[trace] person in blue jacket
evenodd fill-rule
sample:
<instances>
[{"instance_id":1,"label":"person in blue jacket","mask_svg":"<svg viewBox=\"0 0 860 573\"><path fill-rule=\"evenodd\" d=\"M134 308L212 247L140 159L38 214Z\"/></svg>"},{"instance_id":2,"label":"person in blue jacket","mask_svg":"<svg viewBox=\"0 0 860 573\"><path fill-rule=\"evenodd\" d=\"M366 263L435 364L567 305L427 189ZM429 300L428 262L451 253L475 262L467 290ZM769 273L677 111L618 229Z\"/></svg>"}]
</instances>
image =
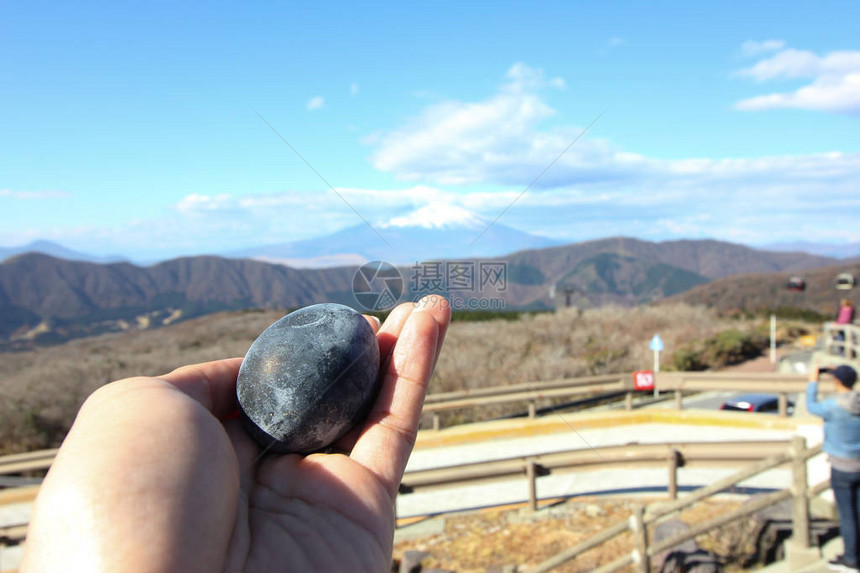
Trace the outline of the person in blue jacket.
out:
<instances>
[{"instance_id":1,"label":"person in blue jacket","mask_svg":"<svg viewBox=\"0 0 860 573\"><path fill-rule=\"evenodd\" d=\"M806 399L808 412L824 418L824 436L823 451L828 454L831 467L831 484L836 500L840 524L840 531L844 544L844 554L828 562L828 567L834 570L849 571L859 571L860 559L858 552L860 545L860 392L853 390L857 377L856 371L848 365L842 365L835 368L816 368L811 372ZM822 401L818 401L818 382L820 373L829 372L835 379L836 395Z\"/></svg>"}]
</instances>

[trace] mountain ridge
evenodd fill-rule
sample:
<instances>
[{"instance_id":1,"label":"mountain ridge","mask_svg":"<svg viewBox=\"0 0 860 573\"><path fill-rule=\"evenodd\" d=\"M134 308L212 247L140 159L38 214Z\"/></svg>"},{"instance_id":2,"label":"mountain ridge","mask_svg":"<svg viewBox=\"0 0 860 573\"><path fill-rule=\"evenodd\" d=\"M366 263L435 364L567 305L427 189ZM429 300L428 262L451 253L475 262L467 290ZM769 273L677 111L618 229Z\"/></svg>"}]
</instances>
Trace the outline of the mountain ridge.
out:
<instances>
[{"instance_id":1,"label":"mountain ridge","mask_svg":"<svg viewBox=\"0 0 860 573\"><path fill-rule=\"evenodd\" d=\"M835 319L841 299L847 298L860 307L860 293L857 288L842 290L836 288L836 278L844 272L860 279L860 261L840 261L836 264L807 270L796 274L804 280L805 288L801 291L787 288L789 279L793 275L786 273L752 273L726 277L693 287L689 290L667 298L660 302L667 303L680 302L692 305L702 305L714 308L724 314L774 312L781 309L804 310Z\"/></svg>"},{"instance_id":2,"label":"mountain ridge","mask_svg":"<svg viewBox=\"0 0 860 573\"><path fill-rule=\"evenodd\" d=\"M50 341L114 330L152 327L218 310L264 307L292 308L320 302L336 302L358 306L352 294L352 282L357 266L314 269L300 269L253 260L212 256L182 257L144 267L125 262L102 264L63 260L41 254L16 255L0 264L0 341ZM446 283L451 297L464 301L494 297L506 308L547 309L559 303L551 295L556 286L577 290L583 305L619 304L628 306L676 295L703 283L735 274L754 272L789 272L831 265L836 260L807 254L770 253L719 241L680 241L656 243L623 237L546 248L521 250L504 257L471 259L475 263L504 263L507 274L505 288L490 292L461 291ZM412 279L417 267L400 267L407 291L401 300L409 300L420 294ZM465 259L454 259L447 263L457 264Z\"/></svg>"}]
</instances>

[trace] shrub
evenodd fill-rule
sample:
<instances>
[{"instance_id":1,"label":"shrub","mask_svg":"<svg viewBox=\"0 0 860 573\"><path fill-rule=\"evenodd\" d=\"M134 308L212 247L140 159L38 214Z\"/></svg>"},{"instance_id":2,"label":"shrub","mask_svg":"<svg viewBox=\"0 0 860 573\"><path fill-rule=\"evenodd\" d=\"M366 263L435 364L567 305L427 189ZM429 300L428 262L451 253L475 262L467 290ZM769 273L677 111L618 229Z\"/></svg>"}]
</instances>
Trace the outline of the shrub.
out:
<instances>
[{"instance_id":1,"label":"shrub","mask_svg":"<svg viewBox=\"0 0 860 573\"><path fill-rule=\"evenodd\" d=\"M735 364L759 356L761 352L767 345L767 341L758 335L744 332L736 329L730 329L719 333L717 336L706 340L704 351L704 360L712 366L721 366Z\"/></svg>"},{"instance_id":2,"label":"shrub","mask_svg":"<svg viewBox=\"0 0 860 573\"><path fill-rule=\"evenodd\" d=\"M811 323L822 323L832 319L833 317L809 309L793 307L779 307L774 309L767 309L762 312L763 317L769 317L774 314L778 319L789 320L796 320Z\"/></svg>"},{"instance_id":3,"label":"shrub","mask_svg":"<svg viewBox=\"0 0 860 573\"><path fill-rule=\"evenodd\" d=\"M762 352L768 345L768 339L754 331L746 332L733 328L721 331L714 336L707 338L701 342L688 345L673 354L673 364L676 369L686 371L698 371L735 364L760 356Z\"/></svg>"},{"instance_id":4,"label":"shrub","mask_svg":"<svg viewBox=\"0 0 860 573\"><path fill-rule=\"evenodd\" d=\"M673 356L673 363L674 369L681 371L697 371L706 370L709 366L702 361L702 352L689 347L684 348L675 352Z\"/></svg>"}]
</instances>

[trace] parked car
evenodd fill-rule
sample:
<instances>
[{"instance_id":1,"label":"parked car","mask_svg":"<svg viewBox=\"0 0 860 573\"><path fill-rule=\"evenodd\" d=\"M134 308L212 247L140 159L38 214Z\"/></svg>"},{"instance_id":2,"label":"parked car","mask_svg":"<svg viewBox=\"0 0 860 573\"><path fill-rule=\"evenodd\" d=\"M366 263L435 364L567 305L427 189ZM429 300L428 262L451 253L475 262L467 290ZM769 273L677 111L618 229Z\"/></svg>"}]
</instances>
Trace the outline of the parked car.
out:
<instances>
[{"instance_id":1,"label":"parked car","mask_svg":"<svg viewBox=\"0 0 860 573\"><path fill-rule=\"evenodd\" d=\"M778 413L779 407L779 397L775 394L769 394L749 393L736 396L731 398L721 405L720 410L733 411L740 411L766 413ZM788 400L787 407L787 414L792 414L794 410L794 403Z\"/></svg>"}]
</instances>

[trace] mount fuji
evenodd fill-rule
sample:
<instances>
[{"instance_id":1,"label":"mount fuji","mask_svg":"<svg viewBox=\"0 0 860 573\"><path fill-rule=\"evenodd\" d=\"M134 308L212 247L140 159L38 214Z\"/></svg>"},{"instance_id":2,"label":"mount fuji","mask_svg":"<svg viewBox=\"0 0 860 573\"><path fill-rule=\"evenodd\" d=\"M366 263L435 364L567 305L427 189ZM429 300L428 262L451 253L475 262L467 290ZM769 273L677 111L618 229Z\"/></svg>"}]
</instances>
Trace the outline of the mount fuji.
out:
<instances>
[{"instance_id":1,"label":"mount fuji","mask_svg":"<svg viewBox=\"0 0 860 573\"><path fill-rule=\"evenodd\" d=\"M499 256L521 250L554 246L562 243L552 239L528 233L485 219L462 207L440 203L431 203L403 216L395 217L383 223L371 226L363 223L346 228L329 235L301 241L269 245L227 253L228 257L249 258L302 268L316 268L359 264L372 260L383 260L395 264L406 264L437 259L450 259Z\"/></svg>"}]
</instances>

